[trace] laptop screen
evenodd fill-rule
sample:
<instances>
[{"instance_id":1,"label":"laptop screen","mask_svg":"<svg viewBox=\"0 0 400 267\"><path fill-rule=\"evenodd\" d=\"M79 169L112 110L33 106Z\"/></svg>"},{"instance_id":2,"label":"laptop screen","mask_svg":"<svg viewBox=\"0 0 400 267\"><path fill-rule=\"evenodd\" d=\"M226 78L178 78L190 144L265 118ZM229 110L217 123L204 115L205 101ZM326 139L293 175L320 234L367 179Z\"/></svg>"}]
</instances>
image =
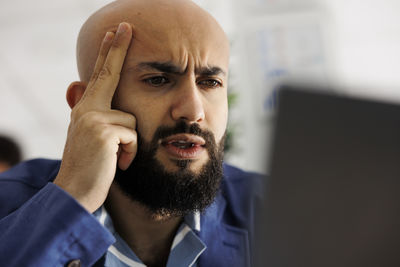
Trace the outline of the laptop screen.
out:
<instances>
[{"instance_id":1,"label":"laptop screen","mask_svg":"<svg viewBox=\"0 0 400 267\"><path fill-rule=\"evenodd\" d=\"M255 246L255 259L254 266L364 266L400 266L400 106L366 100L343 97L311 90L302 90L290 87L283 87L279 94L279 101L270 167L270 176L266 185L266 193L265 202L259 213Z\"/></svg>"}]
</instances>

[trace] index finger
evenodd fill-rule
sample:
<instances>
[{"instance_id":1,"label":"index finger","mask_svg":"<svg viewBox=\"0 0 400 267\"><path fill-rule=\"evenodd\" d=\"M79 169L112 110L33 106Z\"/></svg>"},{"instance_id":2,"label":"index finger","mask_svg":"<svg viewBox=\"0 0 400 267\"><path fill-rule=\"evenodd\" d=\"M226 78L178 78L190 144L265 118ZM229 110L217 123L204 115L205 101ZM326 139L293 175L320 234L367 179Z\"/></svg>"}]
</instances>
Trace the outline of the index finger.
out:
<instances>
[{"instance_id":1,"label":"index finger","mask_svg":"<svg viewBox=\"0 0 400 267\"><path fill-rule=\"evenodd\" d=\"M98 108L111 108L111 102L119 81L122 68L132 37L132 28L130 24L123 22L119 26L107 55L104 63L95 81L86 90L84 95L86 99Z\"/></svg>"},{"instance_id":2,"label":"index finger","mask_svg":"<svg viewBox=\"0 0 400 267\"><path fill-rule=\"evenodd\" d=\"M114 38L115 34L114 32L107 32L104 38L99 51L97 59L95 64L94 69L87 87L91 87L92 84L96 81L99 74L104 64L106 58L111 46L112 42Z\"/></svg>"}]
</instances>

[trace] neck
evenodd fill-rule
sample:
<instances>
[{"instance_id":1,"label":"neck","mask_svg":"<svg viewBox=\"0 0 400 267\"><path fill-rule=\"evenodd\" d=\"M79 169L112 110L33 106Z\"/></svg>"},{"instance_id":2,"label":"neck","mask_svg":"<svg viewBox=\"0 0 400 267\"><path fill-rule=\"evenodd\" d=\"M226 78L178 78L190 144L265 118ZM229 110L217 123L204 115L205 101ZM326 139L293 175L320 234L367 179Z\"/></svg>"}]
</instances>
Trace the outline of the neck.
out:
<instances>
[{"instance_id":1,"label":"neck","mask_svg":"<svg viewBox=\"0 0 400 267\"><path fill-rule=\"evenodd\" d=\"M148 211L145 207L137 202L132 201L129 197L124 194L116 184L112 184L105 206L113 221L114 227L118 233L127 243L144 264L148 266L165 266L167 262L171 246L177 230L182 221L182 217L172 217L167 215L163 216L155 216Z\"/></svg>"}]
</instances>

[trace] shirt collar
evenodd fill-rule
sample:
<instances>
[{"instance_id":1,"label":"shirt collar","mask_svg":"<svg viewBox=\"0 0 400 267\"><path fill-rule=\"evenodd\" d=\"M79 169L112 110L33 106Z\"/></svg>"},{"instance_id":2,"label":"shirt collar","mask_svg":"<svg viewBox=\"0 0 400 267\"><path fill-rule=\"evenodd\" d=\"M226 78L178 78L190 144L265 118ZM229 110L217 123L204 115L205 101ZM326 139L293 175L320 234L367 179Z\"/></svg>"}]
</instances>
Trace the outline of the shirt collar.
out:
<instances>
[{"instance_id":1,"label":"shirt collar","mask_svg":"<svg viewBox=\"0 0 400 267\"><path fill-rule=\"evenodd\" d=\"M200 212L195 212L184 217L184 221L179 228L173 242L168 260L167 267L178 266L197 266L196 262L198 258L204 251L207 247L194 231L200 231ZM145 266L114 229L113 223L104 206L101 207L93 213L93 214L103 226L109 230L116 237L116 242L108 250L106 257L106 262L107 266L130 266L141 267Z\"/></svg>"},{"instance_id":2,"label":"shirt collar","mask_svg":"<svg viewBox=\"0 0 400 267\"><path fill-rule=\"evenodd\" d=\"M195 211L195 212L189 214L184 217L184 222L193 230L200 232L201 228L200 221L200 213L199 211Z\"/></svg>"},{"instance_id":3,"label":"shirt collar","mask_svg":"<svg viewBox=\"0 0 400 267\"><path fill-rule=\"evenodd\" d=\"M195 212L189 214L184 217L184 222L193 230L200 232L201 230L200 216L200 212L199 211L195 211ZM99 222L104 226L106 226L106 228L114 230L108 213L103 205L97 210L92 214L99 220Z\"/></svg>"}]
</instances>

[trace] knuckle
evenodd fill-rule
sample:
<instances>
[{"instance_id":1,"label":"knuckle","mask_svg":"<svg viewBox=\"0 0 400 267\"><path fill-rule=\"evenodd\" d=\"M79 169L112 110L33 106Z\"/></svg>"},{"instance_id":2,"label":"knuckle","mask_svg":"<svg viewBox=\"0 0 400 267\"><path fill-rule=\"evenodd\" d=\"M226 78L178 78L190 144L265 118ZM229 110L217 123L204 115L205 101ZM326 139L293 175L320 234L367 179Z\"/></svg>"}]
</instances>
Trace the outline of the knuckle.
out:
<instances>
[{"instance_id":1,"label":"knuckle","mask_svg":"<svg viewBox=\"0 0 400 267\"><path fill-rule=\"evenodd\" d=\"M85 114L88 120L93 122L96 123L100 123L102 121L103 115L101 112L97 111L89 111Z\"/></svg>"},{"instance_id":2,"label":"knuckle","mask_svg":"<svg viewBox=\"0 0 400 267\"><path fill-rule=\"evenodd\" d=\"M134 115L128 114L127 113L127 118L128 124L132 126L132 128L135 128L136 124L136 117Z\"/></svg>"},{"instance_id":3,"label":"knuckle","mask_svg":"<svg viewBox=\"0 0 400 267\"><path fill-rule=\"evenodd\" d=\"M103 80L109 78L111 75L112 77L112 72L110 66L106 64L105 64L100 71L98 77L98 79Z\"/></svg>"},{"instance_id":4,"label":"knuckle","mask_svg":"<svg viewBox=\"0 0 400 267\"><path fill-rule=\"evenodd\" d=\"M131 132L132 135L135 143L137 142L137 134L136 130L132 129Z\"/></svg>"},{"instance_id":5,"label":"knuckle","mask_svg":"<svg viewBox=\"0 0 400 267\"><path fill-rule=\"evenodd\" d=\"M101 144L105 146L109 146L111 144L118 144L119 142L114 130L113 131L112 126L108 125L99 125L98 128L97 133L97 137L99 144Z\"/></svg>"},{"instance_id":6,"label":"knuckle","mask_svg":"<svg viewBox=\"0 0 400 267\"><path fill-rule=\"evenodd\" d=\"M130 129L134 129L136 126L136 117L132 114L123 111L117 110L113 110L114 114L119 117L121 122L120 124L125 127Z\"/></svg>"},{"instance_id":7,"label":"knuckle","mask_svg":"<svg viewBox=\"0 0 400 267\"><path fill-rule=\"evenodd\" d=\"M96 113L98 112L93 111L89 111L80 115L79 119L79 123L88 128L92 127L99 123L99 114Z\"/></svg>"},{"instance_id":8,"label":"knuckle","mask_svg":"<svg viewBox=\"0 0 400 267\"><path fill-rule=\"evenodd\" d=\"M102 125L98 126L98 139L104 142L108 140L109 140L112 135L112 133L109 128L105 125Z\"/></svg>"},{"instance_id":9,"label":"knuckle","mask_svg":"<svg viewBox=\"0 0 400 267\"><path fill-rule=\"evenodd\" d=\"M111 47L115 49L119 49L121 47L121 43L119 39L120 38L116 38L116 40L115 38L111 45Z\"/></svg>"}]
</instances>

